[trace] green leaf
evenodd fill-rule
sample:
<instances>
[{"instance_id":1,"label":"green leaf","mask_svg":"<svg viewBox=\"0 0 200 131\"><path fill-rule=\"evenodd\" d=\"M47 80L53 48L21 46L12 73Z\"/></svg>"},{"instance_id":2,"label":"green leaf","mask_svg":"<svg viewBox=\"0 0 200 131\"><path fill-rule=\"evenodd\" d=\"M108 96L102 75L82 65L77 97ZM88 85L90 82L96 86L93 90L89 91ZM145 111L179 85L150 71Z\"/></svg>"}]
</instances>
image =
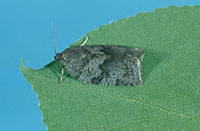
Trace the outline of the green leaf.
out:
<instances>
[{"instance_id":1,"label":"green leaf","mask_svg":"<svg viewBox=\"0 0 200 131\"><path fill-rule=\"evenodd\" d=\"M136 47L145 51L145 56L142 65L143 85L134 87L106 87L90 84L85 84L72 78L66 73L62 83L58 83L60 75L61 66L54 61L47 65L42 69L32 69L24 67L21 61L21 69L25 78L33 87L38 96L40 107L44 117L43 121L50 131L61 131L65 130L74 131L80 130L81 131L89 130L93 131L114 130L130 131L135 130L184 130L195 131L200 129L200 43L200 6L190 7L186 6L181 8L175 7L171 7L164 9L158 9L152 12L146 13L141 13L135 16L119 20L110 24L102 26L96 30L86 33L90 40L85 44L90 45L122 45L132 47ZM72 44L73 47L79 45L84 38Z\"/></svg>"}]
</instances>

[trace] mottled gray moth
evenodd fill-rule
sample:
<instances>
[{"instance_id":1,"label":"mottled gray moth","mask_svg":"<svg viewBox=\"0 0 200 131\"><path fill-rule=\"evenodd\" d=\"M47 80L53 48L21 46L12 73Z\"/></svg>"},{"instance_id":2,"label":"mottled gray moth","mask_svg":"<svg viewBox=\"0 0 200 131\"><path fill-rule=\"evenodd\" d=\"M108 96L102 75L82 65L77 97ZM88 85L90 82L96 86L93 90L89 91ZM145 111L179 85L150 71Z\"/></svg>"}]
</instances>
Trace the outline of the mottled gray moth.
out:
<instances>
[{"instance_id":1,"label":"mottled gray moth","mask_svg":"<svg viewBox=\"0 0 200 131\"><path fill-rule=\"evenodd\" d=\"M107 86L134 86L142 84L141 71L141 62L143 58L144 54L144 52L143 51L136 48L132 48L121 46L97 45L89 46L83 45L87 42L87 36L86 39L81 45L85 46L78 46L65 49L64 51L60 53L56 53L55 59L63 64L63 66L61 74L61 82L62 80L62 76L65 68L70 75L72 77L85 83L90 83Z\"/></svg>"}]
</instances>

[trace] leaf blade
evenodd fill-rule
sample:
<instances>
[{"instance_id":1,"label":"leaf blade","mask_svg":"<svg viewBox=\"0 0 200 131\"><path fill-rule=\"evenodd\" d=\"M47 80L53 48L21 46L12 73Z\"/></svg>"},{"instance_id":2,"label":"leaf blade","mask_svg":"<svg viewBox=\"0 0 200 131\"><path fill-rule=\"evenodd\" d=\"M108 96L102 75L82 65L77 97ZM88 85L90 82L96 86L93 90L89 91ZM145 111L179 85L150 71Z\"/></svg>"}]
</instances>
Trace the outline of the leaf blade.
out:
<instances>
[{"instance_id":1,"label":"leaf blade","mask_svg":"<svg viewBox=\"0 0 200 131\"><path fill-rule=\"evenodd\" d=\"M173 6L165 9L158 9L152 12L139 14L136 16L125 19L121 19L111 24L102 26L96 30L86 34L89 38L87 45L93 45L97 44L102 45L108 44L113 45L120 45L139 48L145 51L145 55L142 66L144 85L136 87L106 87L89 84L84 84L70 77L66 73L63 83L58 84L58 79L60 75L60 68L55 61L39 70L25 68L21 62L21 68L25 77L33 87L37 94L40 102L40 108L44 116L44 122L50 130L134 130L196 130L200 129L200 113L199 109L200 105L198 101L200 97L200 68L200 51L200 47L198 34L200 33L200 6L178 8ZM73 47L80 44L82 39L72 44Z\"/></svg>"}]
</instances>

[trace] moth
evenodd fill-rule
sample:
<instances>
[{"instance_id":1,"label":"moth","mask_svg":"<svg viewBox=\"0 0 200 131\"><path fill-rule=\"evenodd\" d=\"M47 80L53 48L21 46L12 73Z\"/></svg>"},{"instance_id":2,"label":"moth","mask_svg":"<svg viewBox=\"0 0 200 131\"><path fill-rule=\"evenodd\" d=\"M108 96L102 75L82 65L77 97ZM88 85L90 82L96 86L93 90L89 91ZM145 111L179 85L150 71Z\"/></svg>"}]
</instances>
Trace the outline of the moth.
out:
<instances>
[{"instance_id":1,"label":"moth","mask_svg":"<svg viewBox=\"0 0 200 131\"><path fill-rule=\"evenodd\" d=\"M72 77L76 79L85 83L89 83L101 85L106 86L134 86L141 85L142 83L141 62L143 59L144 55L144 51L141 50L137 48L131 48L123 46L96 45L90 46L85 45L88 39L88 37L86 37L85 41L79 46L68 48L64 50L64 51L60 53L56 53L55 59L63 64L63 68L62 68L60 81L62 82L64 70L66 70L70 75ZM55 43L54 46L55 48Z\"/></svg>"}]
</instances>

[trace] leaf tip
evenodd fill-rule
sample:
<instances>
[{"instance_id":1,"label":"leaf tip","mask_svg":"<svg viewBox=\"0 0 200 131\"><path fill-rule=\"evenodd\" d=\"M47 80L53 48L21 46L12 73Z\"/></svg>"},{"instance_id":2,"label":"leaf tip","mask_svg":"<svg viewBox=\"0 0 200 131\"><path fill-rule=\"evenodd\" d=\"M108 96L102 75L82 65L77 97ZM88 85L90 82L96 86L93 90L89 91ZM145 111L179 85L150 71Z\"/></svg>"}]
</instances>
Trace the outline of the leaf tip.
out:
<instances>
[{"instance_id":1,"label":"leaf tip","mask_svg":"<svg viewBox=\"0 0 200 131\"><path fill-rule=\"evenodd\" d=\"M25 59L21 58L20 65L21 71L23 67L24 69L24 63L23 65L24 60Z\"/></svg>"},{"instance_id":2,"label":"leaf tip","mask_svg":"<svg viewBox=\"0 0 200 131\"><path fill-rule=\"evenodd\" d=\"M26 68L23 63L24 61L24 59L22 57L20 63L20 68L23 74L24 74L24 72Z\"/></svg>"}]
</instances>

